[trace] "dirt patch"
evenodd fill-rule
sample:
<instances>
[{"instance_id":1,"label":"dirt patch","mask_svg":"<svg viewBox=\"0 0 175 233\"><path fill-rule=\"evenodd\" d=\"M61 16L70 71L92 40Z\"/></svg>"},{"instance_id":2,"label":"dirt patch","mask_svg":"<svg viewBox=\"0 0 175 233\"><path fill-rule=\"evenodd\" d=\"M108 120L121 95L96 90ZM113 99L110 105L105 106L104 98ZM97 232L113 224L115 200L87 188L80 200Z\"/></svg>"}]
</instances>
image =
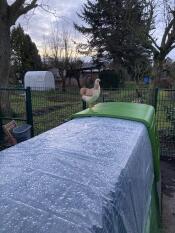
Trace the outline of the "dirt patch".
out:
<instances>
[{"instance_id":1,"label":"dirt patch","mask_svg":"<svg viewBox=\"0 0 175 233\"><path fill-rule=\"evenodd\" d=\"M48 107L44 107L36 109L33 111L33 116L39 116L45 114L51 113L51 112L59 110L64 108L65 106L65 104L61 104L63 105L56 105ZM73 106L70 104L66 104L66 107Z\"/></svg>"},{"instance_id":2,"label":"dirt patch","mask_svg":"<svg viewBox=\"0 0 175 233\"><path fill-rule=\"evenodd\" d=\"M161 165L162 181L162 199L163 197L162 204L162 217L163 233L175 233L175 161L173 160L169 160L171 161L161 161Z\"/></svg>"},{"instance_id":3,"label":"dirt patch","mask_svg":"<svg viewBox=\"0 0 175 233\"><path fill-rule=\"evenodd\" d=\"M44 107L36 109L33 111L33 116L39 116L45 114L47 114L56 110L63 108L63 106L58 105L56 106Z\"/></svg>"},{"instance_id":4,"label":"dirt patch","mask_svg":"<svg viewBox=\"0 0 175 233\"><path fill-rule=\"evenodd\" d=\"M54 102L63 102L67 100L68 99L63 96L50 96L46 98L48 99L47 100Z\"/></svg>"}]
</instances>

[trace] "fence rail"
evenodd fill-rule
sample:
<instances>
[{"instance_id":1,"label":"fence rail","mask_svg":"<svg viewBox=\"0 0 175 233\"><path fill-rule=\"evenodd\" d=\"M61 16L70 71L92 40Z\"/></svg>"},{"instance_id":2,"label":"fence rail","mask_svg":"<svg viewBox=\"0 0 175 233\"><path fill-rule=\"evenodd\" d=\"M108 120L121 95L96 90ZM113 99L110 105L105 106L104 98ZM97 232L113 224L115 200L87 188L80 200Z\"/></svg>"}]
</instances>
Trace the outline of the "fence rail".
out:
<instances>
[{"instance_id":1,"label":"fence rail","mask_svg":"<svg viewBox=\"0 0 175 233\"><path fill-rule=\"evenodd\" d=\"M85 105L82 103L78 88L70 88L63 92L60 90L51 90L53 91L44 90L16 89L11 88L9 89L0 89L0 96L6 90L8 93L11 106L11 110L9 114L0 118L1 124L11 119L15 119L19 124L23 121L33 125L34 135L37 135L61 124L67 120L71 115L82 110ZM135 102L149 104L154 106L156 110L156 118L160 141L161 143L161 156L175 158L175 90L141 89L107 89L101 91L101 95L98 102L112 102L116 101L125 102Z\"/></svg>"}]
</instances>

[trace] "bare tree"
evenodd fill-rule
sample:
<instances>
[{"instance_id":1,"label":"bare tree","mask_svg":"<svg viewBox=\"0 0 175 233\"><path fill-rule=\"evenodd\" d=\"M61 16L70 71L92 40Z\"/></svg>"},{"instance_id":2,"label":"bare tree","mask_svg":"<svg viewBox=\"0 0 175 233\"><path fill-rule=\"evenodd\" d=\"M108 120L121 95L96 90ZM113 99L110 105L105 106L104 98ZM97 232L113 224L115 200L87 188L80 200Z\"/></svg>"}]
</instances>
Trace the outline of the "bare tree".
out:
<instances>
[{"instance_id":1,"label":"bare tree","mask_svg":"<svg viewBox=\"0 0 175 233\"><path fill-rule=\"evenodd\" d=\"M150 35L149 36L149 37L152 42L152 49L154 62L154 66L156 74L156 84L161 79L163 71L163 67L165 60L167 56L175 47L175 4L171 4L169 0L162 0L160 7L163 11L163 15L165 27L163 33L160 43L157 42L157 38L154 37L154 34ZM154 11L156 12L155 8L152 8L153 13ZM160 18L160 14L156 16Z\"/></svg>"},{"instance_id":2,"label":"bare tree","mask_svg":"<svg viewBox=\"0 0 175 233\"><path fill-rule=\"evenodd\" d=\"M73 33L66 30L62 26L61 28L57 21L53 27L52 25L52 29L48 38L48 47L49 45L48 51L50 51L50 57L54 66L59 69L60 75L62 79L62 90L65 91L65 84L66 78L71 76L76 73L74 72L70 72L70 70L76 69L76 61L78 65L79 63L77 44L78 45L73 37ZM77 76L76 74L76 78L79 86L79 75Z\"/></svg>"},{"instance_id":3,"label":"bare tree","mask_svg":"<svg viewBox=\"0 0 175 233\"><path fill-rule=\"evenodd\" d=\"M49 57L48 47L47 44L47 40L45 36L43 36L43 41L42 46L43 44L42 49L42 51L43 65L44 70L47 66L47 62Z\"/></svg>"}]
</instances>

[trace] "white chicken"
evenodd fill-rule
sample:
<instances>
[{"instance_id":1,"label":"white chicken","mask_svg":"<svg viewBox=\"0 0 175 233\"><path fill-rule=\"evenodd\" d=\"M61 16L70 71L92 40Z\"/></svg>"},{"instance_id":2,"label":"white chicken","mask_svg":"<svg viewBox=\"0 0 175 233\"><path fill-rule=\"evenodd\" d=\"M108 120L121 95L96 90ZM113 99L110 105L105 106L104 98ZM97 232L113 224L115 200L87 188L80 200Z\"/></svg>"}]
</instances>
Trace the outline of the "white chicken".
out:
<instances>
[{"instance_id":1,"label":"white chicken","mask_svg":"<svg viewBox=\"0 0 175 233\"><path fill-rule=\"evenodd\" d=\"M89 108L92 108L93 105L98 98L99 98L100 94L100 83L99 85L100 79L96 79L94 84L94 88L88 89L90 88L81 88L80 91L80 95L82 96L82 100L86 102L88 104Z\"/></svg>"}]
</instances>

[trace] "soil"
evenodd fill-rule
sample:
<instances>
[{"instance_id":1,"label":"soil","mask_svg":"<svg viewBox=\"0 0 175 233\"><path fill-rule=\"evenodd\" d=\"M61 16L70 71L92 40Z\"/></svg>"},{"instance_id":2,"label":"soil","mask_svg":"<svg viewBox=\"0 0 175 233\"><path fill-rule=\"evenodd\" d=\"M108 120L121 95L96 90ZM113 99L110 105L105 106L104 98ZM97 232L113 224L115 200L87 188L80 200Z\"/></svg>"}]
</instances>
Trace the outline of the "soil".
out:
<instances>
[{"instance_id":1,"label":"soil","mask_svg":"<svg viewBox=\"0 0 175 233\"><path fill-rule=\"evenodd\" d=\"M44 107L36 109L33 111L33 116L39 116L41 115L50 113L61 109L65 107L65 104L66 104L66 107L71 107L72 105L72 104L64 103L61 104L61 103L58 105L51 106L49 107Z\"/></svg>"},{"instance_id":2,"label":"soil","mask_svg":"<svg viewBox=\"0 0 175 233\"><path fill-rule=\"evenodd\" d=\"M161 161L161 165L162 181L162 226L163 228L162 233L175 233L175 160L170 160L168 161Z\"/></svg>"},{"instance_id":3,"label":"soil","mask_svg":"<svg viewBox=\"0 0 175 233\"><path fill-rule=\"evenodd\" d=\"M68 98L67 98L63 96L51 96L47 97L48 102L49 101L56 102L62 102L60 103L67 101Z\"/></svg>"}]
</instances>

